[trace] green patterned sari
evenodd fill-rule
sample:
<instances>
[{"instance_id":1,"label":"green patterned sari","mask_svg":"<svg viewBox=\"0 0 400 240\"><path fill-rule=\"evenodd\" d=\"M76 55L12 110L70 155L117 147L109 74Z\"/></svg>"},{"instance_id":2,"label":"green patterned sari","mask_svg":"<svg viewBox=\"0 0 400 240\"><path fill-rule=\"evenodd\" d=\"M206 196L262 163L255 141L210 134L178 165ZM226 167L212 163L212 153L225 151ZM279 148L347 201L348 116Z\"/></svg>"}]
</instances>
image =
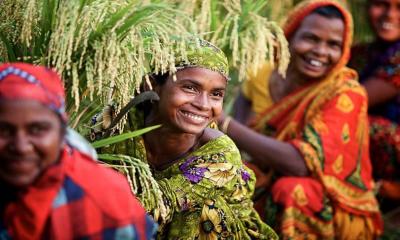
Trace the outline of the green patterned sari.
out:
<instances>
[{"instance_id":1,"label":"green patterned sari","mask_svg":"<svg viewBox=\"0 0 400 240\"><path fill-rule=\"evenodd\" d=\"M167 204L170 210L167 221L160 226L160 239L277 239L277 235L271 228L261 221L254 209L251 199L254 190L255 178L253 172L243 165L239 152L234 143L228 136L224 135L210 141L189 155L179 160L173 165L162 171L154 171L154 176L158 183L163 194L163 199Z\"/></svg>"}]
</instances>

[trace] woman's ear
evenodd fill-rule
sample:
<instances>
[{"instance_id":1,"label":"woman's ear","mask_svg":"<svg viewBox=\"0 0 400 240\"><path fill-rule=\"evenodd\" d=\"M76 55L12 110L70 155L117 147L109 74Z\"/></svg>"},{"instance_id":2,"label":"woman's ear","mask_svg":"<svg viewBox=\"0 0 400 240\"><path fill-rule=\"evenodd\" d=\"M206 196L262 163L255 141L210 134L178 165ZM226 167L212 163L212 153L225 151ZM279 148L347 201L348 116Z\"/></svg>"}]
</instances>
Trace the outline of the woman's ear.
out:
<instances>
[{"instance_id":1,"label":"woman's ear","mask_svg":"<svg viewBox=\"0 0 400 240\"><path fill-rule=\"evenodd\" d=\"M156 92L159 97L161 93L161 86L158 84L154 84L153 87L153 91L155 91Z\"/></svg>"}]
</instances>

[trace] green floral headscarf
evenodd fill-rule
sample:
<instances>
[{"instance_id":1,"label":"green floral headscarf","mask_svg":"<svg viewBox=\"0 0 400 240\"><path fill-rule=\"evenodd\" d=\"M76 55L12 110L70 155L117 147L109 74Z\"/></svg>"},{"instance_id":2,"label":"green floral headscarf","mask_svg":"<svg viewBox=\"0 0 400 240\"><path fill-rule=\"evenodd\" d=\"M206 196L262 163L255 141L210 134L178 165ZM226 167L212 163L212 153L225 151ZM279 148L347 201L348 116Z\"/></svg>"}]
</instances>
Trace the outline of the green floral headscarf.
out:
<instances>
[{"instance_id":1,"label":"green floral headscarf","mask_svg":"<svg viewBox=\"0 0 400 240\"><path fill-rule=\"evenodd\" d=\"M225 55L222 50L217 47L209 42L198 38L195 38L190 41L186 43L183 51L178 51L179 47L175 53L175 65L178 70L182 68L191 67L199 67L209 69L221 73L225 78L229 79L229 69L227 57Z\"/></svg>"}]
</instances>

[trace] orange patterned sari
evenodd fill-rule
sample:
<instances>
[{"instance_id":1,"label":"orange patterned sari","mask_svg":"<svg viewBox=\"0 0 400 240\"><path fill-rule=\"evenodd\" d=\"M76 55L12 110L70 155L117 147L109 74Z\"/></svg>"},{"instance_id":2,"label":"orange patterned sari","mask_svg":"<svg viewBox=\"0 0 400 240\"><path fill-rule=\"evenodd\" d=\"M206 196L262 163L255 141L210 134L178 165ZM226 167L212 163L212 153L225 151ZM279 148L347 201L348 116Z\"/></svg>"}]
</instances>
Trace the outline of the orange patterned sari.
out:
<instances>
[{"instance_id":1,"label":"orange patterned sari","mask_svg":"<svg viewBox=\"0 0 400 240\"><path fill-rule=\"evenodd\" d=\"M372 179L369 153L367 107L367 100L365 91L356 80L357 76L356 72L348 68L344 67L348 60L352 30L351 18L348 12L335 1L322 0L318 1L306 1L299 5L289 17L290 21L283 27L289 40L291 35L299 25L304 17L318 7L330 5L336 6L344 14L346 30L344 40L343 55L339 62L323 80L304 86L268 108L256 118L253 127L258 131L275 137L280 140L291 143L303 157L311 174L307 177L280 177L272 186L272 200L284 209L279 220L280 232L284 239L373 239L382 232L382 223L378 204L373 192L374 184Z\"/></svg>"}]
</instances>

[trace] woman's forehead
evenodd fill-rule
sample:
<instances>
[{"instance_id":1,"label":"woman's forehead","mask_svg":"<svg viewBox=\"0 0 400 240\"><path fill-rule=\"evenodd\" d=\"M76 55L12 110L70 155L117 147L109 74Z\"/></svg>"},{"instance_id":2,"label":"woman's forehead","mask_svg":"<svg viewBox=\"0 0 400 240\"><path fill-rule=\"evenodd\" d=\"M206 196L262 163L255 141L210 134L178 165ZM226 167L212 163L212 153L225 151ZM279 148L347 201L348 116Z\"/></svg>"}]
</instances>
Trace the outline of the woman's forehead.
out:
<instances>
[{"instance_id":1,"label":"woman's forehead","mask_svg":"<svg viewBox=\"0 0 400 240\"><path fill-rule=\"evenodd\" d=\"M54 120L58 121L59 119L58 114L56 113L48 107L36 101L26 100L0 100L0 119L8 119L11 121L40 121L40 119L47 120Z\"/></svg>"},{"instance_id":2,"label":"woman's forehead","mask_svg":"<svg viewBox=\"0 0 400 240\"><path fill-rule=\"evenodd\" d=\"M296 32L296 33L300 32L309 31L318 31L326 33L330 33L334 32L336 33L340 33L340 38L344 38L344 31L345 25L343 20L339 18L326 17L316 13L311 13L303 19L303 20Z\"/></svg>"},{"instance_id":3,"label":"woman's forehead","mask_svg":"<svg viewBox=\"0 0 400 240\"><path fill-rule=\"evenodd\" d=\"M208 84L219 88L225 88L227 84L227 81L224 75L223 75L219 72L211 70L206 68L198 67L187 67L189 68L184 68L180 70L176 73L176 79L175 83L180 83L185 81L189 81L197 84L200 85ZM174 82L172 76L171 78L170 76L169 81Z\"/></svg>"}]
</instances>

